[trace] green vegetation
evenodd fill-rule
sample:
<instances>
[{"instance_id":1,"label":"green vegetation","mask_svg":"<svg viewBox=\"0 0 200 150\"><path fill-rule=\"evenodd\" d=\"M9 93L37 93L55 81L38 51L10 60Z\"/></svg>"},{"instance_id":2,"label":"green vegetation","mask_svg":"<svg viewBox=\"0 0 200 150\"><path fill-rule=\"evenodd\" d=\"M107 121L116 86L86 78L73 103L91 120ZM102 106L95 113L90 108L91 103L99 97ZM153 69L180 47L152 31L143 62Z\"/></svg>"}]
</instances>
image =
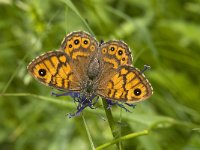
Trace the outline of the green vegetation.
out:
<instances>
[{"instance_id":1,"label":"green vegetation","mask_svg":"<svg viewBox=\"0 0 200 150\"><path fill-rule=\"evenodd\" d=\"M118 149L123 150L180 150L200 150L200 144L200 35L200 0L87 0L48 0L44 1L38 0L31 1L27 0L18 1L6 0L0 0L0 93L0 150L42 150L46 149L51 150L72 150L79 149L83 150L94 149L104 149L113 150ZM132 110L132 113L128 113L118 107L112 108L111 112L102 108L102 101L99 101L98 108L93 110L88 108L84 111L83 116L70 119L65 114L75 111L76 107L71 97L62 97L56 98L51 96L51 92L56 90L43 86L32 78L27 72L26 67L31 60L37 56L50 50L58 49L63 38L68 32L82 30L87 31L95 35L98 40L120 39L126 42L132 50L135 67L142 69L145 64L150 65L152 70L144 72L154 88L154 95L146 101L137 104L136 108Z\"/></svg>"}]
</instances>

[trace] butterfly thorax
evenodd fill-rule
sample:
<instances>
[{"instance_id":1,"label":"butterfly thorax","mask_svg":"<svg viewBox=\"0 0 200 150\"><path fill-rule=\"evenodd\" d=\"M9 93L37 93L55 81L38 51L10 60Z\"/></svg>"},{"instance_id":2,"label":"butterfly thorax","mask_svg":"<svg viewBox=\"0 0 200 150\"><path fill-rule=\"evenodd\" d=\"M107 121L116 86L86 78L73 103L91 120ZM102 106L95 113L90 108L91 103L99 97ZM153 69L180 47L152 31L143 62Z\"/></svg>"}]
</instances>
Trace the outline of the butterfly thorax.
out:
<instances>
[{"instance_id":1,"label":"butterfly thorax","mask_svg":"<svg viewBox=\"0 0 200 150\"><path fill-rule=\"evenodd\" d=\"M98 77L100 70L100 59L99 61L96 57L94 58L90 61L90 62L88 66L87 73L89 79L93 81Z\"/></svg>"},{"instance_id":2,"label":"butterfly thorax","mask_svg":"<svg viewBox=\"0 0 200 150\"><path fill-rule=\"evenodd\" d=\"M90 97L95 94L97 87L97 86L96 82L99 76L100 70L100 61L95 57L92 59L91 60L89 64L88 63L87 75L86 79L83 83L81 93L87 97Z\"/></svg>"}]
</instances>

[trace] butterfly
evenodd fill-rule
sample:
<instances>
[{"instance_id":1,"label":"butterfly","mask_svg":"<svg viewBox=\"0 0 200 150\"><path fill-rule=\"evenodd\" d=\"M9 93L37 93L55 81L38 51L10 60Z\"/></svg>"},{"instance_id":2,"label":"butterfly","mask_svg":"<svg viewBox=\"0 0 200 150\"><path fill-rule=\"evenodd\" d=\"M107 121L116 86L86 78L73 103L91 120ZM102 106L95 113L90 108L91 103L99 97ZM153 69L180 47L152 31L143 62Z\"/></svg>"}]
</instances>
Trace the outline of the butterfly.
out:
<instances>
[{"instance_id":1,"label":"butterfly","mask_svg":"<svg viewBox=\"0 0 200 150\"><path fill-rule=\"evenodd\" d=\"M109 100L129 103L133 103L138 102L144 100L148 98L153 94L153 90L151 85L144 75L143 72L133 66L132 65L132 57L131 52L127 44L122 41L117 40L113 40L106 42L99 42L90 34L83 31L76 31L68 34L61 43L61 47L57 50L48 52L42 55L37 57L32 61L30 63L27 68L30 74L36 79L40 82L48 86L64 91L68 91L81 93L81 96L90 99L94 95L101 96L101 97Z\"/></svg>"}]
</instances>

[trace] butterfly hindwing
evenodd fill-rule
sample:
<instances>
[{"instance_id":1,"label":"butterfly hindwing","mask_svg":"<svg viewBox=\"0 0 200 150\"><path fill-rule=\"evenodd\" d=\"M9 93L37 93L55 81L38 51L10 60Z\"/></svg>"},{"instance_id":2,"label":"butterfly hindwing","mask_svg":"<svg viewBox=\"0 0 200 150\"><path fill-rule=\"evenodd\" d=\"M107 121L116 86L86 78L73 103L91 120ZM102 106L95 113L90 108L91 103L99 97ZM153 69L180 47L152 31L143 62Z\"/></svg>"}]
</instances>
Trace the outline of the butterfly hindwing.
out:
<instances>
[{"instance_id":1,"label":"butterfly hindwing","mask_svg":"<svg viewBox=\"0 0 200 150\"><path fill-rule=\"evenodd\" d=\"M98 87L97 93L101 96L107 99L113 100L124 101L130 103L132 103L147 99L149 97L152 95L152 88L150 84L143 74L136 68L135 68L131 66L123 66L119 68L106 84L104 84ZM99 81L102 82L104 81Z\"/></svg>"},{"instance_id":2,"label":"butterfly hindwing","mask_svg":"<svg viewBox=\"0 0 200 150\"><path fill-rule=\"evenodd\" d=\"M63 90L80 90L79 83L70 66L68 62L69 59L67 57L64 52L60 51L51 51L39 56L30 63L27 68L28 68L29 73L36 79L40 81L42 83L48 86Z\"/></svg>"}]
</instances>

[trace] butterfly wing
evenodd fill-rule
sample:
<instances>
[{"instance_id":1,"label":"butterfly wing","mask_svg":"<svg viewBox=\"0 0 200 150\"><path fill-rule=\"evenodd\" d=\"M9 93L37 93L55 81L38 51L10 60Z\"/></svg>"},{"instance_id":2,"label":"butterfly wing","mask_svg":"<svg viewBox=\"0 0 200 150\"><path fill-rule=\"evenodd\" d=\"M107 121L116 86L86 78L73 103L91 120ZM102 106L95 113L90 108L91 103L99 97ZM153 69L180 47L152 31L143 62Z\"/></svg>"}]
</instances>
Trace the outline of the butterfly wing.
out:
<instances>
[{"instance_id":1,"label":"butterfly wing","mask_svg":"<svg viewBox=\"0 0 200 150\"><path fill-rule=\"evenodd\" d=\"M90 61L97 53L98 47L98 43L95 38L91 35L87 33L82 31L77 31L79 32L73 32L67 35L62 42L61 46L62 52L63 50L70 59L70 65L72 68L78 79L81 81L85 80L87 77L87 71Z\"/></svg>"},{"instance_id":2,"label":"butterfly wing","mask_svg":"<svg viewBox=\"0 0 200 150\"><path fill-rule=\"evenodd\" d=\"M137 69L133 67L132 66L132 58L130 50L127 45L124 42L120 41L110 41L101 45L100 49L101 47L102 64L103 62L101 75L98 82L97 94L107 99L114 100L129 102L137 102L145 99L151 96L152 94L152 88L150 84L143 74Z\"/></svg>"},{"instance_id":3,"label":"butterfly wing","mask_svg":"<svg viewBox=\"0 0 200 150\"><path fill-rule=\"evenodd\" d=\"M115 40L113 41L109 41L102 44L101 44L99 52L101 57L102 63L101 68L101 72L98 81L97 81L99 86L104 86L113 75L114 77L114 75L118 69L119 68L124 65L132 65L132 58L131 51L128 46L127 44L122 41L119 41Z\"/></svg>"},{"instance_id":4,"label":"butterfly wing","mask_svg":"<svg viewBox=\"0 0 200 150\"><path fill-rule=\"evenodd\" d=\"M132 58L131 51L127 45L127 44L122 41L116 41L118 40L113 41L109 41L102 44L101 43L100 52L102 56L104 62L111 63L115 69L122 65L131 65L132 63Z\"/></svg>"},{"instance_id":5,"label":"butterfly wing","mask_svg":"<svg viewBox=\"0 0 200 150\"><path fill-rule=\"evenodd\" d=\"M50 86L58 89L65 90L79 91L80 89L79 81L73 72L71 67L69 64L69 59L64 52L60 51L51 51L39 56L30 63L27 68L30 74L36 79L40 82L48 86Z\"/></svg>"},{"instance_id":6,"label":"butterfly wing","mask_svg":"<svg viewBox=\"0 0 200 150\"><path fill-rule=\"evenodd\" d=\"M144 100L151 96L153 94L153 90L150 84L143 74L136 68L135 68L131 66L123 66L119 68L118 68L114 74L106 84L100 84L99 88L98 86L97 94L107 99L113 100L122 101L130 103L138 102L142 100Z\"/></svg>"}]
</instances>

